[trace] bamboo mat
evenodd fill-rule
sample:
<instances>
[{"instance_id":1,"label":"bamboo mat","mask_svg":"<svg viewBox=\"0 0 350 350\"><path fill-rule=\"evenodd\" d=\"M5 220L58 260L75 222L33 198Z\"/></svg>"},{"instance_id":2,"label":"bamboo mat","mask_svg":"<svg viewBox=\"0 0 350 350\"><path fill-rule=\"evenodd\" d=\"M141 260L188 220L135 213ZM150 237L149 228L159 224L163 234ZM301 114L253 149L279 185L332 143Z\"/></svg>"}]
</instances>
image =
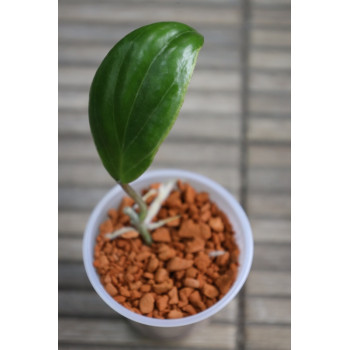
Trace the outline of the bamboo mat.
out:
<instances>
[{"instance_id":1,"label":"bamboo mat","mask_svg":"<svg viewBox=\"0 0 350 350\"><path fill-rule=\"evenodd\" d=\"M128 0L59 0L59 160L59 251L59 293L59 349L89 349L214 349L265 350L290 349L290 0L154 0L148 1ZM83 267L81 249L83 231L91 210L114 183L101 165L90 135L87 113L88 91L94 72L109 49L128 32L142 25L163 20L181 21L194 27L204 35L205 41L183 107L172 131L161 147L151 168L180 168L197 172L209 177L225 186L244 206L251 221L255 242L255 252L252 270L243 290L233 302L187 338L173 342L147 340L133 331L125 320L113 312L102 302L89 284Z\"/></svg>"}]
</instances>

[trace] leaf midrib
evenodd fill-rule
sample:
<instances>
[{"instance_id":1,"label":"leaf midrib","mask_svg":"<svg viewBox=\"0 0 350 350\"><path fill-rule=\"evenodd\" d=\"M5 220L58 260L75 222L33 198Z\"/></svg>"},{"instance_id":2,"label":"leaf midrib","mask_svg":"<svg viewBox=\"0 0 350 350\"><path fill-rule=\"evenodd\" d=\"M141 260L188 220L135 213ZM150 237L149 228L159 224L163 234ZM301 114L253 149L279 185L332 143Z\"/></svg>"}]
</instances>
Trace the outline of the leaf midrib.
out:
<instances>
[{"instance_id":1,"label":"leaf midrib","mask_svg":"<svg viewBox=\"0 0 350 350\"><path fill-rule=\"evenodd\" d=\"M188 30L180 33L170 39L164 47L160 49L156 56L154 57L150 63L144 76L138 88L131 106L129 114L127 118L124 130L123 136L122 149L122 153L124 152L125 148L126 136L126 132L128 128L129 122L134 109L135 103L137 99L140 92L142 86L152 66L161 53L167 49L172 42L184 34L188 33L193 32L192 30Z\"/></svg>"}]
</instances>

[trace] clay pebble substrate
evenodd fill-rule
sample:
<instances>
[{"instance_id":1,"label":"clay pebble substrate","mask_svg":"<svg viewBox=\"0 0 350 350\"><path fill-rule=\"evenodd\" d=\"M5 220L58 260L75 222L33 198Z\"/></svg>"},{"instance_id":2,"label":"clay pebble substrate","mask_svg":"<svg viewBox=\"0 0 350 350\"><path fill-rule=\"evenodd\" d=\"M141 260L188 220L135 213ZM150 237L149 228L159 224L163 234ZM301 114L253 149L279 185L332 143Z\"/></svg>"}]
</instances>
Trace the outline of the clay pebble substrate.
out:
<instances>
[{"instance_id":1,"label":"clay pebble substrate","mask_svg":"<svg viewBox=\"0 0 350 350\"><path fill-rule=\"evenodd\" d=\"M226 294L236 279L237 275L239 250L234 238L234 231L225 214L210 199L206 192L197 193L189 184L178 181L177 187L163 204L155 220L156 221L177 215L181 217L152 232L153 244L149 246L145 245L139 235L131 231L112 241L104 236L122 227L130 225L129 217L123 213L123 208L134 204L132 198L124 197L118 209L109 209L108 219L100 225L100 232L96 240L94 255L94 265L107 292L120 304L136 313L149 317L164 319L180 318L196 314L212 306ZM219 256L212 256L211 252L219 252ZM149 188L157 188L160 184L154 184ZM155 198L148 198L148 204ZM144 194L150 189L145 189Z\"/></svg>"}]
</instances>

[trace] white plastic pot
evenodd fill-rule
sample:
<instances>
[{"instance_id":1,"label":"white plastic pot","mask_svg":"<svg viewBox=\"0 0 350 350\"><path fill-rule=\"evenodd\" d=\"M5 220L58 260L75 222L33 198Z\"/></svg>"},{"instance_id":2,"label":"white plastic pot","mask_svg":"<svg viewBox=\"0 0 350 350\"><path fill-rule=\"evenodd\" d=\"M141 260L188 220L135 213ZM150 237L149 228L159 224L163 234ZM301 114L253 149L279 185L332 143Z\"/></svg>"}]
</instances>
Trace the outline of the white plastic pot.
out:
<instances>
[{"instance_id":1,"label":"white plastic pot","mask_svg":"<svg viewBox=\"0 0 350 350\"><path fill-rule=\"evenodd\" d=\"M112 188L101 200L94 209L90 217L85 230L83 242L83 259L86 272L92 286L105 303L118 313L130 320L133 326L148 336L160 338L176 338L184 335L196 324L209 318L228 304L239 292L246 280L251 267L253 256L253 238L251 228L246 215L241 206L231 194L219 184L201 175L187 171L172 169L148 171L131 185L138 191L153 183L166 181L172 179L179 179L190 184L199 192L204 191L209 193L211 201L215 202L220 209L225 212L233 227L236 234L235 238L240 250L238 275L236 280L225 296L211 307L195 315L177 319L159 319L143 316L135 313L122 306L111 297L104 288L93 265L95 240L99 232L99 225L107 219L108 209L117 207L125 193L119 185Z\"/></svg>"}]
</instances>

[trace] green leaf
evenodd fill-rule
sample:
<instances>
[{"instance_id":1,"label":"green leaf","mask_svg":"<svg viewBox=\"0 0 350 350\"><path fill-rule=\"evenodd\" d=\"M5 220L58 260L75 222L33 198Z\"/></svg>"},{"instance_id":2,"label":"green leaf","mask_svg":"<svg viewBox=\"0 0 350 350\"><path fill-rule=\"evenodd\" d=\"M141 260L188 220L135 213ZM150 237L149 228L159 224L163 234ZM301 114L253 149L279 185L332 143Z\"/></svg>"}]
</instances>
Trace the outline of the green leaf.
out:
<instances>
[{"instance_id":1,"label":"green leaf","mask_svg":"<svg viewBox=\"0 0 350 350\"><path fill-rule=\"evenodd\" d=\"M202 35L187 25L176 22L161 22L144 26L130 33L115 45L103 60L96 73L90 89L89 108L89 122L95 144L103 164L111 176L116 180L122 183L128 183L139 177L150 165L160 145L169 132L179 113L196 61L198 53L204 42Z\"/></svg>"}]
</instances>

